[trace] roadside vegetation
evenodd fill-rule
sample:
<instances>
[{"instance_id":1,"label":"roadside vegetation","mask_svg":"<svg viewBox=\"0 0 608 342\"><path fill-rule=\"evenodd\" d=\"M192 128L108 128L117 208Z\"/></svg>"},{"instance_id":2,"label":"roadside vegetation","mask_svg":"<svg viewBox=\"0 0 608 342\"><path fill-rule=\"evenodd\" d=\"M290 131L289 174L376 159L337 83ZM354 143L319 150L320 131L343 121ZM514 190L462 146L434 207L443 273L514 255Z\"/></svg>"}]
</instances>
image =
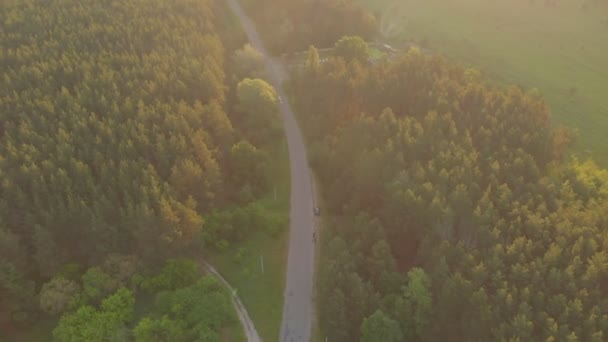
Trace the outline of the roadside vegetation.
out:
<instances>
[{"instance_id":1,"label":"roadside vegetation","mask_svg":"<svg viewBox=\"0 0 608 342\"><path fill-rule=\"evenodd\" d=\"M255 232L248 238L225 247L212 249L206 257L222 274L236 291L249 313L261 338L268 341L276 339L279 333L283 303L283 297L287 257L289 213L289 205L290 187L288 153L284 140L280 139L278 144L271 150L271 163L268 171L271 181L271 191L254 203L255 207L252 211L253 215L235 224L240 225L247 224L253 227Z\"/></svg>"}]
</instances>

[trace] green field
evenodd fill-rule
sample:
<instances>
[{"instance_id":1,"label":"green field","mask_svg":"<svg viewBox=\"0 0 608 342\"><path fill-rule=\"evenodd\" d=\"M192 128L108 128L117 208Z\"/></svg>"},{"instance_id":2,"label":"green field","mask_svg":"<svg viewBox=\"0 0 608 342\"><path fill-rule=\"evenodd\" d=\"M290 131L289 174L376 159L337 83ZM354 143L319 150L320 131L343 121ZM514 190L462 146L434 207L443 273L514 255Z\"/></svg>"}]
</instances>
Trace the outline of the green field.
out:
<instances>
[{"instance_id":1,"label":"green field","mask_svg":"<svg viewBox=\"0 0 608 342\"><path fill-rule=\"evenodd\" d=\"M287 226L277 238L262 232L257 232L252 236L248 237L241 243L233 244L224 252L211 255L207 259L237 291L238 295L246 308L261 338L265 341L272 341L278 339L282 313L288 241L289 235ZM262 201L263 206L278 214L286 216L284 221L288 223L290 186L288 152L286 146L281 141L272 157L274 163L273 178L276 185L276 201L272 190ZM260 267L263 259L264 267L264 273Z\"/></svg>"},{"instance_id":2,"label":"green field","mask_svg":"<svg viewBox=\"0 0 608 342\"><path fill-rule=\"evenodd\" d=\"M492 79L501 82L521 85L527 88L538 88L550 104L555 123L577 128L579 135L573 151L583 157L591 155L604 167L608 167L608 140L605 136L608 132L608 4L588 5L587 9L582 8L583 3L594 1L581 0L556 1L556 7L547 7L544 0L398 0L358 0L380 17L381 31L385 38L395 43L413 41L435 52L443 54L479 69Z\"/></svg>"}]
</instances>

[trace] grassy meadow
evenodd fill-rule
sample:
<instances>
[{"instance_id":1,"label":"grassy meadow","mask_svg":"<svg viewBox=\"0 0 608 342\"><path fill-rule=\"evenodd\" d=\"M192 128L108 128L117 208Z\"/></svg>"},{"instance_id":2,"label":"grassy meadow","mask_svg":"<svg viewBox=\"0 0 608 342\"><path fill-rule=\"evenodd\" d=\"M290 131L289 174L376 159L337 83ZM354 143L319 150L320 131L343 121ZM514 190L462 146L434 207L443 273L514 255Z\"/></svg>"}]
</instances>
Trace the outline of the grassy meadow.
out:
<instances>
[{"instance_id":1,"label":"grassy meadow","mask_svg":"<svg viewBox=\"0 0 608 342\"><path fill-rule=\"evenodd\" d=\"M554 123L576 128L579 134L573 151L582 157L591 156L604 167L608 167L608 56L608 3L593 5L591 0L554 1L556 6L546 5L547 1L540 0L358 0L375 13L380 20L382 32L385 38L399 46L398 42L413 41L433 51L456 59L465 64L479 69L496 81L521 85L527 88L538 88L551 106Z\"/></svg>"}]
</instances>

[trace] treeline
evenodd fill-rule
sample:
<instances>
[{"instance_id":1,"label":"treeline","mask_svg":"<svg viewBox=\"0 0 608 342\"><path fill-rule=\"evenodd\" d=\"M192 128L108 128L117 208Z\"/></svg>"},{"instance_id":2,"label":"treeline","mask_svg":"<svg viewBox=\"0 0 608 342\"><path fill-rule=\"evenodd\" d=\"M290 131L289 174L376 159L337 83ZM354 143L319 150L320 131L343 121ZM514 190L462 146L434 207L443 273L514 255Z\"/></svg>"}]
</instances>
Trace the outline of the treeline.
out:
<instances>
[{"instance_id":1,"label":"treeline","mask_svg":"<svg viewBox=\"0 0 608 342\"><path fill-rule=\"evenodd\" d=\"M514 87L489 86L477 71L456 65L440 57L425 55L414 49L398 59L371 64L352 50L336 49L336 56L319 65L318 51L310 47L307 68L298 74L292 84L301 118L311 142L309 151L331 216L323 236L319 283L319 323L331 341L604 341L608 336L608 215L608 171L599 169L593 162L567 161L565 151L573 136L568 129L551 127L549 108L537 92Z\"/></svg>"},{"instance_id":2,"label":"treeline","mask_svg":"<svg viewBox=\"0 0 608 342\"><path fill-rule=\"evenodd\" d=\"M320 47L329 47L343 35L358 35L368 39L373 38L377 31L377 25L376 18L353 0L244 0L243 4L256 23L256 27L263 35L267 47L274 53L286 53L305 50L311 44Z\"/></svg>"},{"instance_id":3,"label":"treeline","mask_svg":"<svg viewBox=\"0 0 608 342\"><path fill-rule=\"evenodd\" d=\"M167 257L182 255L192 247L224 246L246 235L254 226L243 223L243 216L273 220L253 202L268 190L269 147L274 136L279 134L275 90L260 79L240 79L261 72L259 63L245 70L236 67L232 52L243 44L244 36L221 0L181 0L73 1L10 0L0 7L0 66L0 294L0 324L31 323L41 312L56 315L68 310L45 310L38 293L49 283L71 270L74 279L107 262L114 255L134 261L136 273L155 272ZM106 272L111 279L118 275Z\"/></svg>"}]
</instances>

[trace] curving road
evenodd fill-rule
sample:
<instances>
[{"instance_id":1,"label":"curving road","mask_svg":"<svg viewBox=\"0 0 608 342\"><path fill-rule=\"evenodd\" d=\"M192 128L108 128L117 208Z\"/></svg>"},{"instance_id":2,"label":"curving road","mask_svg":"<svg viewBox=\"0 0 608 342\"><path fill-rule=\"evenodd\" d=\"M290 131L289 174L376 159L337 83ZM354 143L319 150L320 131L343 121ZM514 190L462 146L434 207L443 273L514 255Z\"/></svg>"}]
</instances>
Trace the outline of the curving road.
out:
<instances>
[{"instance_id":1,"label":"curving road","mask_svg":"<svg viewBox=\"0 0 608 342\"><path fill-rule=\"evenodd\" d=\"M313 231L314 227L312 182L304 142L293 112L288 101L281 101L280 107L289 150L291 179L291 188L290 235L286 285L284 296L283 316L279 341L286 342L309 342L311 337L311 323L313 311L312 298L314 259ZM270 56L267 52L253 24L236 0L228 0L231 9L240 20L250 42L265 58L266 67L271 75L270 81L282 99L287 99L281 83L288 78L288 74L281 63Z\"/></svg>"}]
</instances>

